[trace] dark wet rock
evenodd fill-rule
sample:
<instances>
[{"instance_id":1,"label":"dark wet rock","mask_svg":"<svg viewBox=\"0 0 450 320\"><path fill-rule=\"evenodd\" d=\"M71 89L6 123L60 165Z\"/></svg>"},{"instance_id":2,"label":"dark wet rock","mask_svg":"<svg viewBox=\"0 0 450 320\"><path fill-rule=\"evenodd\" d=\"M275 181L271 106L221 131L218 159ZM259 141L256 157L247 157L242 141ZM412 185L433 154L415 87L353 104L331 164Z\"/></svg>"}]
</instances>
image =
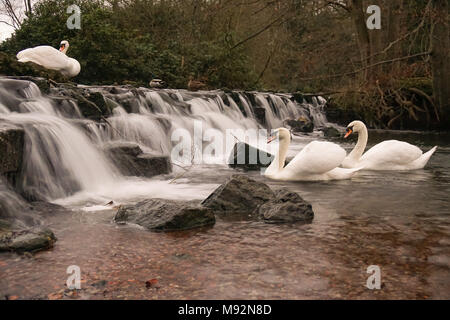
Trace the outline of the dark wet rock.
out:
<instances>
[{"instance_id":1,"label":"dark wet rock","mask_svg":"<svg viewBox=\"0 0 450 320\"><path fill-rule=\"evenodd\" d=\"M258 206L268 201L274 197L273 191L265 184L261 182L258 182L244 175L233 175L229 180L220 186L202 202L203 206L210 208L214 211L215 214L224 216L237 213L252 214Z\"/></svg>"},{"instance_id":2,"label":"dark wet rock","mask_svg":"<svg viewBox=\"0 0 450 320\"><path fill-rule=\"evenodd\" d=\"M171 161L169 156L161 155L146 154L142 154L135 158L135 163L136 175L140 176L151 177L163 174L169 174L172 170L172 166Z\"/></svg>"},{"instance_id":3,"label":"dark wet rock","mask_svg":"<svg viewBox=\"0 0 450 320\"><path fill-rule=\"evenodd\" d=\"M172 166L170 157L165 155L159 155L144 153L143 152L139 145L132 143L109 143L103 148L108 156L125 176L137 176L152 177L158 175L171 173L172 169Z\"/></svg>"},{"instance_id":4,"label":"dark wet rock","mask_svg":"<svg viewBox=\"0 0 450 320\"><path fill-rule=\"evenodd\" d=\"M139 225L148 230L157 231L165 231L186 230L215 224L215 217L212 210L202 206L196 201L179 201L159 199L151 199L140 202L135 205L122 206L117 213L114 219L115 223L131 223Z\"/></svg>"},{"instance_id":5,"label":"dark wet rock","mask_svg":"<svg viewBox=\"0 0 450 320\"><path fill-rule=\"evenodd\" d=\"M17 172L20 170L22 161L23 154L24 140L24 130L19 127L5 123L0 123L0 174L10 173L13 172Z\"/></svg>"},{"instance_id":6,"label":"dark wet rock","mask_svg":"<svg viewBox=\"0 0 450 320\"><path fill-rule=\"evenodd\" d=\"M314 213L311 204L302 199L298 194L287 189L282 189L275 192L275 196L259 207L258 212L261 218L267 223L280 223L303 222L311 222L314 217Z\"/></svg>"},{"instance_id":7,"label":"dark wet rock","mask_svg":"<svg viewBox=\"0 0 450 320\"><path fill-rule=\"evenodd\" d=\"M82 115L86 118L94 120L100 120L107 116L111 115L111 111L102 94L98 92L90 92L74 90L65 90L64 92L76 101L79 109Z\"/></svg>"},{"instance_id":8,"label":"dark wet rock","mask_svg":"<svg viewBox=\"0 0 450 320\"><path fill-rule=\"evenodd\" d=\"M333 127L326 127L322 129L322 133L323 132L325 137L335 138L340 137L342 136L341 132L335 128Z\"/></svg>"},{"instance_id":9,"label":"dark wet rock","mask_svg":"<svg viewBox=\"0 0 450 320\"><path fill-rule=\"evenodd\" d=\"M119 142L111 143L105 145L105 151L106 151L115 155L121 155L133 157L137 157L139 155L143 154L143 152L139 145L134 143Z\"/></svg>"},{"instance_id":10,"label":"dark wet rock","mask_svg":"<svg viewBox=\"0 0 450 320\"><path fill-rule=\"evenodd\" d=\"M24 146L24 130L19 127L5 123L0 123L0 175L5 176L10 183L14 185L21 170Z\"/></svg>"},{"instance_id":11,"label":"dark wet rock","mask_svg":"<svg viewBox=\"0 0 450 320\"><path fill-rule=\"evenodd\" d=\"M24 230L20 231L6 232L0 233L0 251L26 252L35 252L44 250L48 249L52 247L56 240L55 236L51 230L44 228L37 228L39 229Z\"/></svg>"},{"instance_id":12,"label":"dark wet rock","mask_svg":"<svg viewBox=\"0 0 450 320\"><path fill-rule=\"evenodd\" d=\"M258 170L265 167L268 167L273 160L274 156L264 151L258 149L243 142L239 142L235 144L235 145L228 159L228 163L229 167L236 168L240 168L246 170Z\"/></svg>"},{"instance_id":13,"label":"dark wet rock","mask_svg":"<svg viewBox=\"0 0 450 320\"><path fill-rule=\"evenodd\" d=\"M255 117L260 124L265 125L266 123L266 111L264 108L260 107L254 107L253 110Z\"/></svg>"},{"instance_id":14,"label":"dark wet rock","mask_svg":"<svg viewBox=\"0 0 450 320\"><path fill-rule=\"evenodd\" d=\"M301 93L293 93L292 96L292 100L296 102L301 104L302 103L304 102L304 95Z\"/></svg>"},{"instance_id":15,"label":"dark wet rock","mask_svg":"<svg viewBox=\"0 0 450 320\"><path fill-rule=\"evenodd\" d=\"M302 117L296 120L288 120L284 121L284 124L289 127L290 127L293 132L301 132L308 133L313 132L314 128L314 123L310 120L306 118Z\"/></svg>"}]
</instances>

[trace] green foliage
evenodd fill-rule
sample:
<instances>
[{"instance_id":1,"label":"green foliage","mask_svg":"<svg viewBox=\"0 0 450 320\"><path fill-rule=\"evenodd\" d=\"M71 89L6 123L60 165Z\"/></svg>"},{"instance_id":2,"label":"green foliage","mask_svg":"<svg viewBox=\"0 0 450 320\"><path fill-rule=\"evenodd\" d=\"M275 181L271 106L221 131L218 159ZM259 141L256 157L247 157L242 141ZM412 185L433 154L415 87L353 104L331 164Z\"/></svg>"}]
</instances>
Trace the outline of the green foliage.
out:
<instances>
[{"instance_id":1,"label":"green foliage","mask_svg":"<svg viewBox=\"0 0 450 320\"><path fill-rule=\"evenodd\" d=\"M160 37L151 26L160 25L170 20L170 16L152 15L152 23L143 22L148 18L142 8L138 8L143 14L134 16L135 20L123 18L128 14L123 7L119 9L104 5L102 1L82 0L43 0L36 5L34 13L24 21L20 29L8 40L1 45L0 49L14 55L20 50L40 45L49 45L57 47L62 40L67 40L71 43L68 55L78 60L82 68L81 72L73 81L88 84L108 84L130 82L135 82L141 85L147 85L152 78L162 78L172 87L186 88L190 76L206 80L209 87L221 87L251 89L255 86L256 77L250 68L248 57L240 50L230 50L225 42L215 40L187 42L174 33L164 42L153 40ZM66 12L68 5L77 4L82 12L81 30L69 30L65 24L70 15Z\"/></svg>"}]
</instances>

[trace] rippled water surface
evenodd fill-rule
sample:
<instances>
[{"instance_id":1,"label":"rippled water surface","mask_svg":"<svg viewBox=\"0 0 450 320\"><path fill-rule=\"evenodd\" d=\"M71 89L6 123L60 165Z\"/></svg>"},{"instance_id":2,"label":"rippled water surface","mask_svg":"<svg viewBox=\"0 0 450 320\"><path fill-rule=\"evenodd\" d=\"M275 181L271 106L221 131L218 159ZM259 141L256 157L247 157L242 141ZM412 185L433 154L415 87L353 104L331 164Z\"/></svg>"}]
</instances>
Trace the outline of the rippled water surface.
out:
<instances>
[{"instance_id":1,"label":"rippled water surface","mask_svg":"<svg viewBox=\"0 0 450 320\"><path fill-rule=\"evenodd\" d=\"M72 200L65 203L72 208L65 213L49 214L46 219L58 238L54 249L31 256L0 254L0 297L48 299L111 299L257 299L439 299L450 298L450 138L446 136L432 134L371 132L369 139L373 143L392 138L414 143L426 151L436 144L440 147L425 169L411 172L361 172L353 180L333 182L281 183L268 181L257 172L247 173L256 179L267 182L274 188L285 186L296 191L313 205L316 219L310 224L274 225L257 222L218 220L214 227L193 231L166 233L152 233L130 226L120 227L110 223L115 210L95 211L81 210L82 204ZM183 192L183 198L202 198L236 171L214 165L195 167L178 181L179 192ZM82 289L75 294L66 290L66 268L71 265L79 265L82 273ZM381 268L382 286L381 290L370 290L365 287L368 275L366 271L369 265L377 265ZM309 137L296 138L290 152L294 154L313 138ZM349 150L352 145L348 142L342 145ZM149 288L145 282L155 278Z\"/></svg>"}]
</instances>

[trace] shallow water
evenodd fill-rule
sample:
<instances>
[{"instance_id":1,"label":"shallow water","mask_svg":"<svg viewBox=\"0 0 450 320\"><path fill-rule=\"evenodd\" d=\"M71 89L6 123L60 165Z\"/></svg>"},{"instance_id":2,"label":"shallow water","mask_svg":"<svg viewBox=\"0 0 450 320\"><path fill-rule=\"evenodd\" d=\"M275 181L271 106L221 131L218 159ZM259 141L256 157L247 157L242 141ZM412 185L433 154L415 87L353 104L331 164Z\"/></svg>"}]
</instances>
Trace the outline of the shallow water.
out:
<instances>
[{"instance_id":1,"label":"shallow water","mask_svg":"<svg viewBox=\"0 0 450 320\"><path fill-rule=\"evenodd\" d=\"M285 186L296 191L313 205L316 219L310 224L276 225L255 222L218 220L215 226L199 230L167 233L153 233L130 226L117 226L110 222L116 210L111 209L100 211L103 207L92 207L111 198L86 200L82 195L60 202L73 210L45 217L58 239L53 249L30 256L0 254L0 297L47 299L75 298L90 299L354 299L450 299L450 137L433 134L369 132L370 143L393 138L408 141L419 146L425 151L436 145L440 147L425 169L411 172L361 172L353 180L329 182L283 183L268 181L257 172L247 173L255 179L267 182L274 188ZM119 198L116 202L132 202L142 198L158 196L190 198L202 198L235 172L223 166L196 166L173 184L168 183L174 176L154 178L154 194L137 193L136 199L120 200L120 188L115 193ZM82 289L75 295L66 289L66 268L71 265L79 265L82 273ZM371 265L378 265L381 270L381 290L366 289L367 269ZM292 155L317 136L296 138L291 149ZM155 278L158 282L147 289L145 281ZM349 150L352 146L351 142L339 142ZM122 188L140 188L131 182Z\"/></svg>"}]
</instances>

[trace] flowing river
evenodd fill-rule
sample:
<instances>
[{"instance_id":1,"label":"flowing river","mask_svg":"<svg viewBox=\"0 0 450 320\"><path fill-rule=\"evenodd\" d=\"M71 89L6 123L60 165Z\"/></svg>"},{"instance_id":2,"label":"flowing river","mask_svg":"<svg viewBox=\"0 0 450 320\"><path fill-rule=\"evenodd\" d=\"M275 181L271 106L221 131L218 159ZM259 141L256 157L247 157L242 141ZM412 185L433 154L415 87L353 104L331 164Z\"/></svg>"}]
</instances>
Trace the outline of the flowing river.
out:
<instances>
[{"instance_id":1,"label":"flowing river","mask_svg":"<svg viewBox=\"0 0 450 320\"><path fill-rule=\"evenodd\" d=\"M156 151L169 154L175 143L170 140L171 133L178 128L194 131L194 121L200 121L205 130L276 128L287 118L308 117L319 127L329 125L322 111L324 101L319 98L299 104L285 95L252 93L252 98L242 93L205 92L191 93L180 90L154 91L142 88L138 99L127 90L111 94L110 88L90 88L117 105L107 127L83 118L76 104L69 102L58 108L53 100L41 94L38 88L30 82L0 79L0 120L22 127L26 132L24 171L18 184L25 194L44 201L44 223L52 229L58 239L53 249L32 255L0 254L0 299L7 297L41 299L396 299L450 299L450 136L432 133L369 131L369 146L387 139L405 140L426 151L436 145L440 146L424 170L405 172L360 172L353 179L344 181L290 183L269 181L257 171L244 173L275 188L283 186L297 192L314 206L315 217L312 223L281 225L218 218L213 227L180 232L160 233L149 232L134 226L117 226L112 221L116 210L103 205L112 200L116 203L127 204L150 198L187 199L203 199L235 172L223 163L197 163L180 177L180 168L174 167L174 173L151 178L123 177L112 162L100 151L103 143L123 140L138 143L144 151ZM67 268L73 265L81 267L82 289L76 295L66 289ZM325 140L320 131L305 135L295 136L288 155L293 156L312 140ZM371 290L366 287L368 277L367 268L372 265L379 266L381 271L381 290ZM265 126L259 124L253 112L255 105L265 110ZM337 140L349 152L354 142ZM22 203L11 201L9 206L21 210ZM221 158L225 158L230 150L225 148ZM145 285L150 279L155 285Z\"/></svg>"}]
</instances>

